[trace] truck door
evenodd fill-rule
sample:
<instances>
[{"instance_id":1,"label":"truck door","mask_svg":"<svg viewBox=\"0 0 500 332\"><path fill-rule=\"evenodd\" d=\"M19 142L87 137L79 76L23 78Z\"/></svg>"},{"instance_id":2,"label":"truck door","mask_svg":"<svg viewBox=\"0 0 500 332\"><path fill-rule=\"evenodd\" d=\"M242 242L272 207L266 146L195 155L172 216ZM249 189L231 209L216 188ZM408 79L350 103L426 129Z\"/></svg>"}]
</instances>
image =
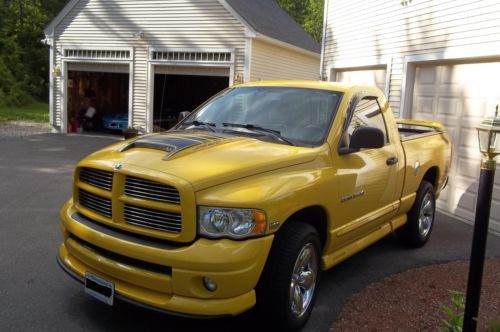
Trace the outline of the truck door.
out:
<instances>
[{"instance_id":1,"label":"truck door","mask_svg":"<svg viewBox=\"0 0 500 332\"><path fill-rule=\"evenodd\" d=\"M343 126L335 163L338 173L340 202L337 202L337 213L335 217L340 224L338 229L334 232L334 236L337 240L335 247L340 246L358 239L366 234L375 230L395 215L398 199L397 194L399 164L405 160L398 160L396 142L391 141L382 109L376 96L363 95L354 97L347 112L347 116ZM355 152L350 152L348 147L351 134L357 128L363 126L379 128L384 133L385 144L382 148L374 149L365 149Z\"/></svg>"}]
</instances>

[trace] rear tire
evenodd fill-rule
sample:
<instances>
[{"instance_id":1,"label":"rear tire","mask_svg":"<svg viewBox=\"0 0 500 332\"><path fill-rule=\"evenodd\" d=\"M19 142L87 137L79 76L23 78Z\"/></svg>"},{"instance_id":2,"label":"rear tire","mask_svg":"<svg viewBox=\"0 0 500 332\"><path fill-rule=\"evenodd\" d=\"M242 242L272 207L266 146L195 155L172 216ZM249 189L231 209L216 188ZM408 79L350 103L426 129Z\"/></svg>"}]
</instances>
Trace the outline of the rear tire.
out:
<instances>
[{"instance_id":1,"label":"rear tire","mask_svg":"<svg viewBox=\"0 0 500 332\"><path fill-rule=\"evenodd\" d=\"M260 316L266 317L265 322L270 322L279 330L296 330L302 327L307 321L313 308L317 293L320 274L320 245L319 236L315 228L310 225L299 222L289 221L283 227L276 236L257 289L257 305Z\"/></svg>"},{"instance_id":2,"label":"rear tire","mask_svg":"<svg viewBox=\"0 0 500 332\"><path fill-rule=\"evenodd\" d=\"M396 231L396 235L402 244L411 247L421 247L427 243L431 235L435 218L435 210L436 202L433 184L426 181L423 181L418 189L415 201L411 209L407 215L407 223Z\"/></svg>"}]
</instances>

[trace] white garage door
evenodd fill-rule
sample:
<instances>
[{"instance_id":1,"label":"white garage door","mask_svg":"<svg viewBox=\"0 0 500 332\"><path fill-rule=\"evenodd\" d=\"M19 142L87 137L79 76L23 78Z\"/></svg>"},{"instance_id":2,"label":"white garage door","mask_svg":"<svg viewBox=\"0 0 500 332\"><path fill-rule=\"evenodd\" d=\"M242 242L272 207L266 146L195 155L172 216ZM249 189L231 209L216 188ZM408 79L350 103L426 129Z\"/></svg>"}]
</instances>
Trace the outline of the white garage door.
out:
<instances>
[{"instance_id":1,"label":"white garage door","mask_svg":"<svg viewBox=\"0 0 500 332\"><path fill-rule=\"evenodd\" d=\"M474 217L477 193L479 172L479 166L481 155L478 151L478 141L475 126L481 122L484 117L494 115L495 105L500 103L500 91L498 81L500 74L500 62L483 63L416 66L412 111L412 117L416 119L432 120L442 122L446 127L453 141L454 155L448 188L443 192L437 207L472 222ZM495 231L500 232L500 174L497 174L491 211L490 228Z\"/></svg>"},{"instance_id":2,"label":"white garage door","mask_svg":"<svg viewBox=\"0 0 500 332\"><path fill-rule=\"evenodd\" d=\"M335 81L342 82L346 82L358 84L374 85L383 91L385 91L386 81L386 67L382 68L362 70L336 70Z\"/></svg>"}]
</instances>

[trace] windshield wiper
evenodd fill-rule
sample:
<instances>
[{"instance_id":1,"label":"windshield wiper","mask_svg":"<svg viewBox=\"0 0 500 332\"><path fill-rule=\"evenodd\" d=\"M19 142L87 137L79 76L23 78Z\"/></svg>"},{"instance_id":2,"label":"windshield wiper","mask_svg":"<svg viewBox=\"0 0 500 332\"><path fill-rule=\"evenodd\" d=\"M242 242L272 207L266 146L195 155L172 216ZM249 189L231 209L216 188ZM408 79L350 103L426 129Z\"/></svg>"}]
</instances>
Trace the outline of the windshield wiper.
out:
<instances>
[{"instance_id":1,"label":"windshield wiper","mask_svg":"<svg viewBox=\"0 0 500 332\"><path fill-rule=\"evenodd\" d=\"M224 128L225 127L230 127L243 128L252 131L264 134L275 138L290 145L295 146L295 144L288 139L281 135L280 131L279 131L272 129L262 127L251 124L245 124L227 123L223 123Z\"/></svg>"},{"instance_id":2,"label":"windshield wiper","mask_svg":"<svg viewBox=\"0 0 500 332\"><path fill-rule=\"evenodd\" d=\"M202 127L208 129L208 130L213 132L217 132L215 128L213 127L216 127L216 124L212 123L208 123L200 121L194 120L194 121L186 123L184 124L187 125L193 125L196 127Z\"/></svg>"}]
</instances>

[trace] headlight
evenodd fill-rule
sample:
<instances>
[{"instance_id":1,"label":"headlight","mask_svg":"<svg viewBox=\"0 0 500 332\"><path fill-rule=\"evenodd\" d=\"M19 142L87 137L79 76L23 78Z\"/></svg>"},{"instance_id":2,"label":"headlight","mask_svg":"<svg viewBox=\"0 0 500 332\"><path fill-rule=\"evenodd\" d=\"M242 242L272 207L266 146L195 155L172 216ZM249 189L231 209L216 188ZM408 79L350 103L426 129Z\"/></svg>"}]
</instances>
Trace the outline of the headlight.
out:
<instances>
[{"instance_id":1,"label":"headlight","mask_svg":"<svg viewBox=\"0 0 500 332\"><path fill-rule=\"evenodd\" d=\"M211 207L204 207L202 206L198 208L198 222L200 235L204 235L213 238L226 237L238 239L260 235L265 233L267 226L267 219L264 211L253 209L238 209Z\"/></svg>"}]
</instances>

